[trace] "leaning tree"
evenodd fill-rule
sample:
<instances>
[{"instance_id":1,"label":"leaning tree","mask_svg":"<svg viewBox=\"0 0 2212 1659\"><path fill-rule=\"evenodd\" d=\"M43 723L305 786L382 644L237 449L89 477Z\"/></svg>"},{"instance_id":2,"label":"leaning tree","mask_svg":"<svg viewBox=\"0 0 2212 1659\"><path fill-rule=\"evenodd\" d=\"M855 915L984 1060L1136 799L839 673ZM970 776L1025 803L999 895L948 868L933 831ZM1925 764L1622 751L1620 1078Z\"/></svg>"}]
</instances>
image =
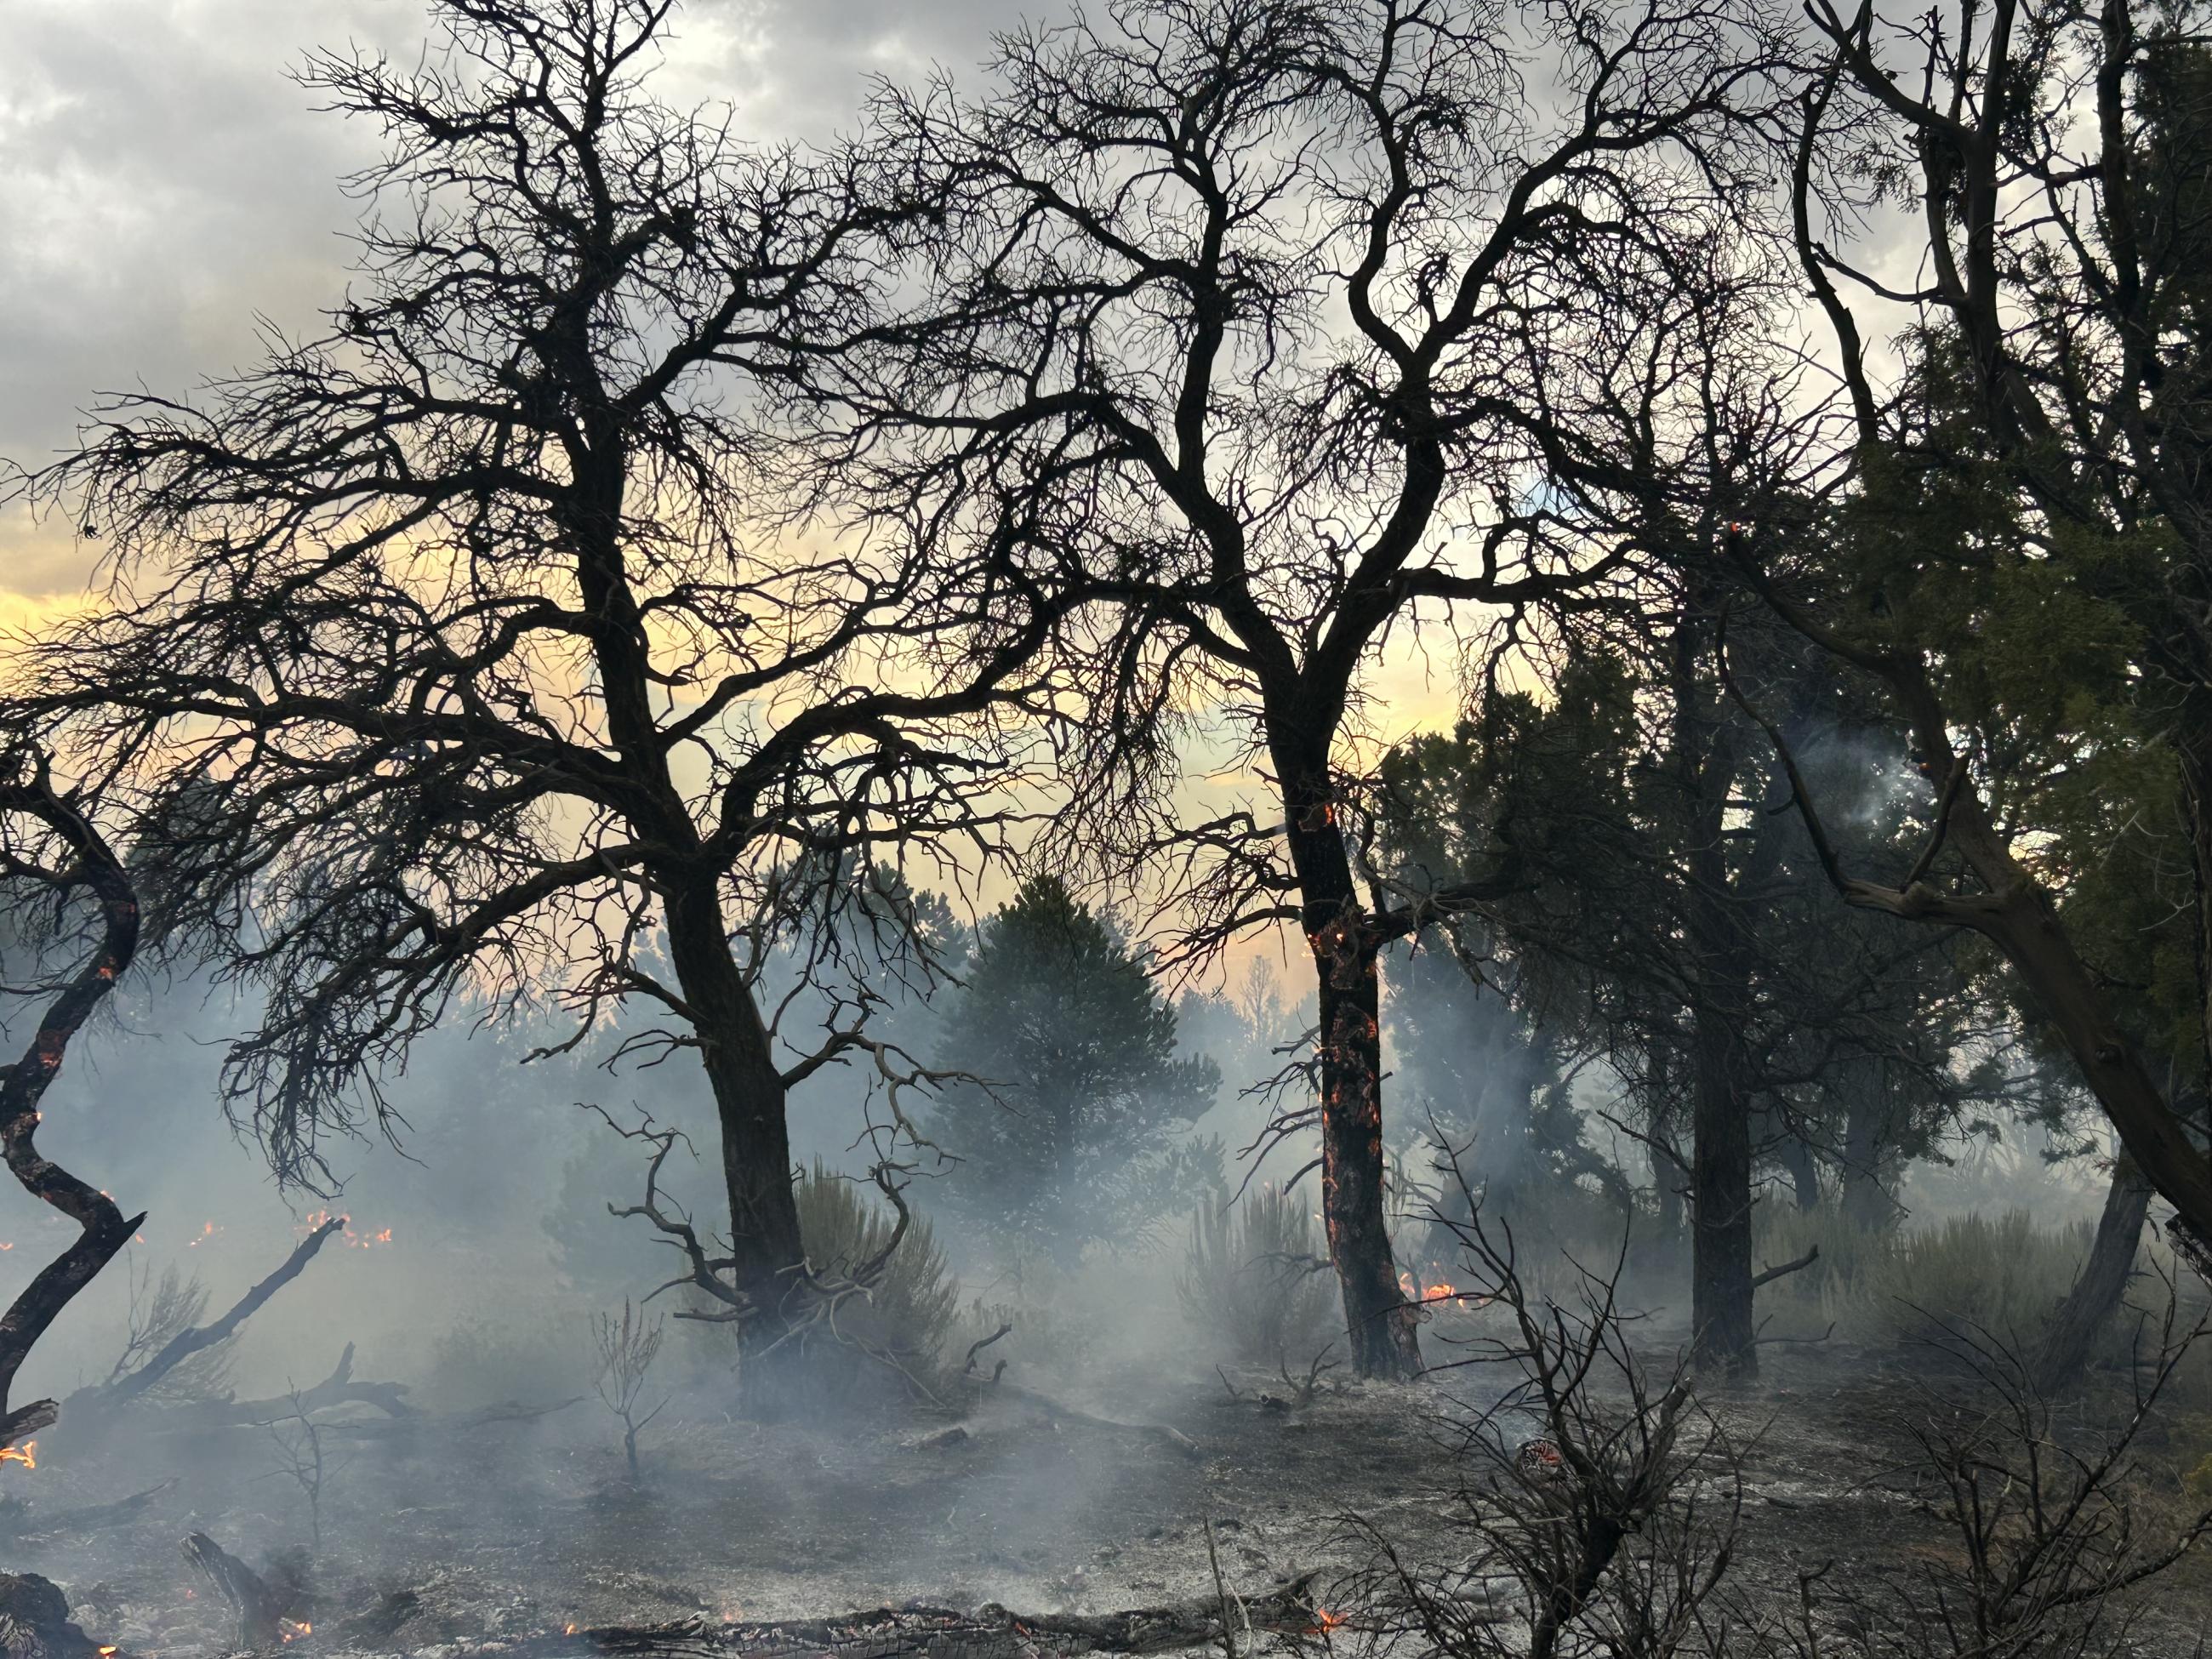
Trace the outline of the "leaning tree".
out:
<instances>
[{"instance_id":1,"label":"leaning tree","mask_svg":"<svg viewBox=\"0 0 2212 1659\"><path fill-rule=\"evenodd\" d=\"M1820 0L1807 9L1826 55L1802 91L1794 193L1798 259L1826 324L1850 428L1836 471L1848 482L1834 513L1778 512L1754 524L1735 549L1741 568L1782 615L1884 693L1925 775L1929 830L1921 853L1899 872L1839 857L1800 777L1799 799L1832 883L1852 905L1981 935L2000 956L2118 1132L2128 1160L2177 1212L2182 1234L2212 1263L2212 1176L2196 1092L2212 1051L2212 333L2208 333L2212 64L2203 5L1995 0L1893 17L1869 0L1847 12ZM2070 904L2076 878L2108 855L2107 836L2080 836L2100 791L2128 794L2122 853L2192 936L2179 974L2127 961L2100 963L2094 907ZM1902 294L1854 264L1845 247L1869 184L1921 226L1920 285ZM1894 323L1906 371L1886 385L1869 334ZM2190 1006L2171 1020L2163 990L2185 979Z\"/></svg>"},{"instance_id":2,"label":"leaning tree","mask_svg":"<svg viewBox=\"0 0 2212 1659\"><path fill-rule=\"evenodd\" d=\"M860 1060L895 1085L913 1070L866 1033L870 988L850 986L816 1030L785 1031L758 992L761 961L860 892L872 862L988 848L1017 761L1007 714L1038 691L1030 667L1053 615L1029 575L980 543L957 561L892 520L842 531L805 516L766 413L797 338L833 335L866 270L846 252L864 217L836 171L739 146L718 120L657 104L647 85L674 0L438 0L438 44L419 61L319 52L299 77L335 110L381 128L386 155L350 182L366 203L356 283L313 338L271 337L258 365L185 399L137 393L103 402L75 453L32 477L30 489L106 548L106 585L85 615L9 647L0 722L66 757L102 810L134 819L171 939L263 991L259 1022L228 1052L224 1097L289 1179L319 1180L331 1132L397 1127L379 1080L434 1024L553 1004L574 1012L577 1044L616 1004L637 1003L661 1018L621 1052L649 1060L690 1050L711 1085L727 1203L726 1246L650 1192L643 1208L675 1242L709 1312L769 1342L812 1305L785 1121L787 1091L823 1065Z\"/></svg>"},{"instance_id":3,"label":"leaning tree","mask_svg":"<svg viewBox=\"0 0 2212 1659\"><path fill-rule=\"evenodd\" d=\"M871 443L841 475L881 501L925 507L945 554L1007 539L1079 562L1093 607L1077 655L1093 695L1072 823L1104 871L1153 884L1150 896L1178 917L1186 962L1252 928L1294 922L1304 934L1320 1001L1316 1066L1323 1214L1359 1371L1403 1376L1419 1365L1414 1315L1400 1291L1384 1219L1378 964L1384 946L1510 880L1491 872L1445 890L1389 891L1357 845L1376 667L1394 640L1429 639L1467 666L1545 608L1602 590L1635 556L1553 513L1539 477L1547 448L1574 450L1585 372L1638 354L1638 317L1699 303L1686 247L1704 247L1747 216L1753 187L1739 122L1769 94L1771 50L1756 2L1526 6L1429 0L1124 0L1094 15L1004 34L980 96L942 86L882 94L861 147L879 173L933 202L896 244L915 296L815 389L828 407L864 410ZM1194 763L1253 781L1267 802L1190 824L1177 781Z\"/></svg>"}]
</instances>

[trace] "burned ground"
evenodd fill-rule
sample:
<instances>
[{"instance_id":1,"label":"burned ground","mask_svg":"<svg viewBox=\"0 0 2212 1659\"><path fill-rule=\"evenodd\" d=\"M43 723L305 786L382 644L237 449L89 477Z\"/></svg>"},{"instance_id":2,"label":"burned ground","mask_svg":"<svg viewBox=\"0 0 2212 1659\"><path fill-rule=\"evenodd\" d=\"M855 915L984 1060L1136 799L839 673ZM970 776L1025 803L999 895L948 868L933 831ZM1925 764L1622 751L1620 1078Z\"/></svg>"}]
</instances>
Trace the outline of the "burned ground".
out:
<instances>
[{"instance_id":1,"label":"burned ground","mask_svg":"<svg viewBox=\"0 0 2212 1659\"><path fill-rule=\"evenodd\" d=\"M986 1395L951 1433L945 1417L912 1413L763 1425L693 1395L673 1405L647 1440L642 1486L629 1484L618 1438L589 1401L530 1421L327 1432L321 1552L306 1559L309 1515L299 1489L271 1469L265 1433L244 1427L196 1437L120 1436L11 1474L9 1565L52 1577L97 1642L183 1659L234 1650L235 1623L177 1547L186 1533L201 1530L287 1583L300 1645L413 1650L671 1622L806 1619L903 1602L1089 1614L1202 1600L1212 1594L1208 1523L1230 1589L1253 1597L1316 1570L1317 1605L1363 1548L1340 1522L1357 1513L1413 1554L1447 1551L1446 1493L1467 1471L1450 1424L1495 1397L1495 1384L1476 1369L1439 1371L1416 1385L1373 1385L1286 1406L1280 1381L1231 1373L1241 1399L1212 1376L1170 1379L1133 1368L1128 1376L1051 1380L1051 1396L1133 1426L1066 1417L1024 1397ZM1761 1383L1708 1400L1739 1447L1746 1494L1735 1577L1776 1608L1795 1598L1798 1572L1834 1562L1830 1583L1860 1583L1958 1551L1893 1428L1901 1397L1941 1398L1949 1382L1917 1362L1827 1347L1778 1352ZM2199 1551L2147 1597L2140 1651L2192 1653L2212 1610L2212 1577ZM2190 1448L2203 1428L2185 1419L2147 1435L2145 1501L2154 1511ZM62 1513L117 1499L173 1480L127 1520L41 1534ZM1188 1434L1194 1452L1146 1426L1157 1423Z\"/></svg>"}]
</instances>

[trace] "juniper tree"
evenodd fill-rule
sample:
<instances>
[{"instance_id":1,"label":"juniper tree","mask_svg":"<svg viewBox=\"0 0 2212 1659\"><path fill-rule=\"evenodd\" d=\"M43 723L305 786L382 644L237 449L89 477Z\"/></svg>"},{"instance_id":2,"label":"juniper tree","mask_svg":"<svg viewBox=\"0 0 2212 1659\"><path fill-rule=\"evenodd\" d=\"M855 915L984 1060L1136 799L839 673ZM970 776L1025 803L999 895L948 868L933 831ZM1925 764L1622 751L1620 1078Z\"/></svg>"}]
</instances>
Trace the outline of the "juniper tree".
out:
<instances>
[{"instance_id":1,"label":"juniper tree","mask_svg":"<svg viewBox=\"0 0 2212 1659\"><path fill-rule=\"evenodd\" d=\"M1221 1079L1212 1060L1178 1054L1176 1013L1110 922L1078 901L1060 879L1034 878L984 923L958 988L939 1001L939 1068L976 1079L948 1086L930 1116L929 1139L958 1164L941 1185L944 1201L981 1226L1033 1239L1070 1263L1092 1242L1129 1243L1170 1210L1188 1205L1210 1174L1175 1139L1175 1132L1213 1106Z\"/></svg>"}]
</instances>

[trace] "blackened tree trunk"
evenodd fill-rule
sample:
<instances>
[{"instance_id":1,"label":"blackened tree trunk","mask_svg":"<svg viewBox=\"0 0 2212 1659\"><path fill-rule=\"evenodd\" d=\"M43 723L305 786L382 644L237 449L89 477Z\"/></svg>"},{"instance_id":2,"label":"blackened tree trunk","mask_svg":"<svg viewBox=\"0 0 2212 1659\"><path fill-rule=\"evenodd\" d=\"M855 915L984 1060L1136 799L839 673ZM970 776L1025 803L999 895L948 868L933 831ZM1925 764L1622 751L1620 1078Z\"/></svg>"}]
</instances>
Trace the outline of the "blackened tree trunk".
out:
<instances>
[{"instance_id":1,"label":"blackened tree trunk","mask_svg":"<svg viewBox=\"0 0 2212 1659\"><path fill-rule=\"evenodd\" d=\"M1710 1004L1698 1011L1693 1082L1693 1228L1692 1358L1700 1370L1741 1376L1754 1375L1757 1368L1753 1314L1752 1153L1750 1127L1734 1030L1724 1011Z\"/></svg>"},{"instance_id":2,"label":"blackened tree trunk","mask_svg":"<svg viewBox=\"0 0 2212 1659\"><path fill-rule=\"evenodd\" d=\"M1802 1136L1790 1131L1785 1125L1777 1147L1778 1159L1790 1178L1793 1195L1800 1211L1811 1212L1819 1206L1821 1195L1817 1164L1809 1145Z\"/></svg>"},{"instance_id":3,"label":"blackened tree trunk","mask_svg":"<svg viewBox=\"0 0 2212 1659\"><path fill-rule=\"evenodd\" d=\"M1686 622L1675 641L1675 764L1684 804L1683 921L1690 1004L1692 1133L1692 1361L1700 1370L1745 1377L1756 1372L1753 1304L1753 1164L1748 1065L1742 1038L1750 1014L1749 963L1735 910L1726 836L1728 810L1739 758L1734 732L1698 690L1696 670L1703 629Z\"/></svg>"},{"instance_id":4,"label":"blackened tree trunk","mask_svg":"<svg viewBox=\"0 0 2212 1659\"><path fill-rule=\"evenodd\" d=\"M786 1113L786 1085L754 995L736 959L722 903L722 870L704 855L701 836L675 782L653 708L653 671L646 623L620 534L631 454L620 422L587 418L570 446L578 498L565 517L574 542L578 583L586 605L599 623L592 646L617 763L629 783L633 835L664 852L650 865L665 896L669 952L715 1106L729 1212L728 1283L744 1300L740 1342L755 1354L775 1346L789 1329L790 1303L807 1287ZM579 316L568 355L580 380L594 382L586 319Z\"/></svg>"},{"instance_id":5,"label":"blackened tree trunk","mask_svg":"<svg viewBox=\"0 0 2212 1659\"><path fill-rule=\"evenodd\" d=\"M1416 1314L1399 1283L1385 1213L1382 1127L1379 956L1384 939L1359 901L1334 810L1325 759L1285 769L1287 822L1294 868L1301 881L1304 924L1314 961L1317 988L1323 1220L1331 1257L1341 1289L1352 1363L1359 1376L1407 1379L1421 1370Z\"/></svg>"},{"instance_id":6,"label":"blackened tree trunk","mask_svg":"<svg viewBox=\"0 0 2212 1659\"><path fill-rule=\"evenodd\" d=\"M2033 1359L2038 1386L2047 1393L2064 1389L2079 1376L2101 1331L2120 1305L2133 1267L2154 1190L2124 1150L2115 1158L2106 1200L2089 1255L2075 1281L2045 1327Z\"/></svg>"},{"instance_id":7,"label":"blackened tree trunk","mask_svg":"<svg viewBox=\"0 0 2212 1659\"><path fill-rule=\"evenodd\" d=\"M756 1352L774 1343L787 1329L787 1302L804 1285L804 1259L786 1114L786 1088L750 992L732 958L715 878L708 873L669 895L667 927L672 963L690 1008L717 1114L731 1229L731 1282L751 1310L739 1328L745 1346Z\"/></svg>"}]
</instances>

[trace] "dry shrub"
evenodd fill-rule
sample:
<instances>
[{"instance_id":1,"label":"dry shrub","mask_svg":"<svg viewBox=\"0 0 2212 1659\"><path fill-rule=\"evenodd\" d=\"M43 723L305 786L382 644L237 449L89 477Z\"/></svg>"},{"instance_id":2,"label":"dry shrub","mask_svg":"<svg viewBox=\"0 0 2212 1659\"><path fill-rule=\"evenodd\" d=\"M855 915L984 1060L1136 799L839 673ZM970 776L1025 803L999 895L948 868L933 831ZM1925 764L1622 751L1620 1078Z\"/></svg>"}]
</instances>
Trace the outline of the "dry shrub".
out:
<instances>
[{"instance_id":1,"label":"dry shrub","mask_svg":"<svg viewBox=\"0 0 2212 1659\"><path fill-rule=\"evenodd\" d=\"M1452 1449L1419 1537L1401 1537L1366 1516L1348 1519L1349 1539L1365 1559L1334 1588L1337 1605L1322 1618L1323 1648L1363 1659L1723 1659L1739 1604L1730 1573L1743 1515L1741 1449L1703 1407L1680 1365L1648 1365L1616 1299L1620 1255L1605 1272L1583 1267L1564 1295L1539 1293L1524 1279L1512 1234L1468 1205L1466 1218L1443 1223L1461 1245L1455 1280L1485 1300L1481 1331L1437 1346L1436 1370L1467 1369L1484 1379L1472 1392L1490 1402L1471 1415L1438 1417L1437 1443Z\"/></svg>"},{"instance_id":2,"label":"dry shrub","mask_svg":"<svg viewBox=\"0 0 2212 1659\"><path fill-rule=\"evenodd\" d=\"M1321 1257L1310 1213L1297 1195L1266 1186L1251 1190L1238 1202L1208 1203L1196 1211L1176 1291L1186 1316L1210 1340L1222 1343L1240 1360L1271 1364L1310 1355L1335 1339L1336 1290Z\"/></svg>"},{"instance_id":3,"label":"dry shrub","mask_svg":"<svg viewBox=\"0 0 2212 1659\"><path fill-rule=\"evenodd\" d=\"M1869 1344L1891 1344L1921 1334L1931 1322L1964 1323L2025 1342L2038 1334L2087 1257L2093 1231L2087 1223L2044 1228L2025 1210L1951 1218L1932 1226L1887 1231L1860 1229L1827 1206L1807 1212L1772 1204L1761 1208L1759 1249L1762 1261L1795 1261L1817 1244L1819 1261L1763 1292L1763 1310L1798 1314L1789 1323L1833 1324L1843 1339Z\"/></svg>"}]
</instances>

